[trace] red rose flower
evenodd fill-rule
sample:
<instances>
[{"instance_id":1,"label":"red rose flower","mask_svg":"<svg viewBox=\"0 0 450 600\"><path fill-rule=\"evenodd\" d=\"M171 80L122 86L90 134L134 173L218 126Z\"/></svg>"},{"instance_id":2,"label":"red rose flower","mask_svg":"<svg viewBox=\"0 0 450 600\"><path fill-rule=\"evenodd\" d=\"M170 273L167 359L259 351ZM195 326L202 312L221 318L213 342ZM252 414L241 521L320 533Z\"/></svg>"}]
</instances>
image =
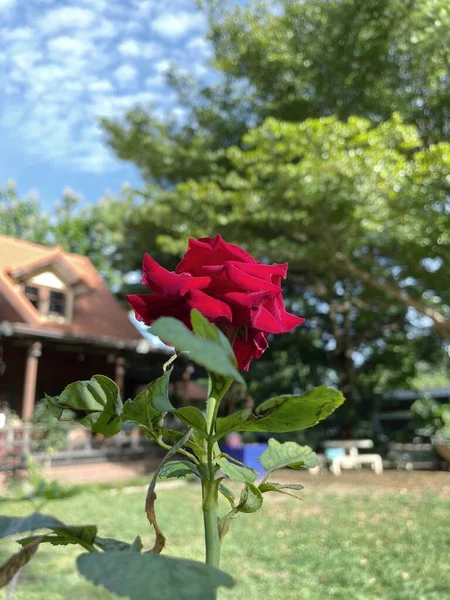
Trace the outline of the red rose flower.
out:
<instances>
[{"instance_id":1,"label":"red rose flower","mask_svg":"<svg viewBox=\"0 0 450 600\"><path fill-rule=\"evenodd\" d=\"M146 254L144 258L142 281L154 294L130 295L127 300L134 310L137 319L149 325L161 316L173 316L190 327L190 311L195 308L211 321L230 333L239 368L248 370L251 360L260 357L268 346L266 336L291 331L305 320L286 311L282 297L281 280L286 277L287 264L266 265L259 263L249 254L238 246L226 242L218 235L214 238L190 239L186 254L173 272L167 271Z\"/></svg>"}]
</instances>

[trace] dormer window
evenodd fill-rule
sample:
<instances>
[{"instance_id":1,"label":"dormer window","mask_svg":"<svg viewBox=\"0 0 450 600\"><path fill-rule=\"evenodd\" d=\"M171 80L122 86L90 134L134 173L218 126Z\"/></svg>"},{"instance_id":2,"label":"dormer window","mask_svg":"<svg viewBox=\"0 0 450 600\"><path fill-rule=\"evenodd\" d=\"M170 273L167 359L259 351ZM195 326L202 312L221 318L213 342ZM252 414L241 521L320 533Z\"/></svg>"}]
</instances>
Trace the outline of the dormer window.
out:
<instances>
[{"instance_id":1,"label":"dormer window","mask_svg":"<svg viewBox=\"0 0 450 600\"><path fill-rule=\"evenodd\" d=\"M66 294L54 290L50 290L49 307L48 313L51 314L62 316L64 317L66 314Z\"/></svg>"},{"instance_id":2,"label":"dormer window","mask_svg":"<svg viewBox=\"0 0 450 600\"><path fill-rule=\"evenodd\" d=\"M70 324L74 316L74 306L78 297L91 293L90 286L80 274L79 269L83 267L80 259L66 253L58 246L53 249L49 249L39 259L34 258L27 263L8 269L7 275L15 282L17 292L22 296L23 300L27 299L32 306L28 306L28 316L31 311L35 313L32 320L39 318L40 322L50 321L62 325ZM46 249L42 248L41 253Z\"/></svg>"},{"instance_id":3,"label":"dormer window","mask_svg":"<svg viewBox=\"0 0 450 600\"><path fill-rule=\"evenodd\" d=\"M40 306L40 293L39 295L40 290L39 287L29 285L25 285L24 288L24 292L27 297L33 306L38 310L39 310Z\"/></svg>"},{"instance_id":4,"label":"dormer window","mask_svg":"<svg viewBox=\"0 0 450 600\"><path fill-rule=\"evenodd\" d=\"M40 314L50 320L61 322L67 322L71 320L71 304L72 292L69 290L57 290L46 286L27 283L23 285L24 293L33 306L38 310Z\"/></svg>"}]
</instances>

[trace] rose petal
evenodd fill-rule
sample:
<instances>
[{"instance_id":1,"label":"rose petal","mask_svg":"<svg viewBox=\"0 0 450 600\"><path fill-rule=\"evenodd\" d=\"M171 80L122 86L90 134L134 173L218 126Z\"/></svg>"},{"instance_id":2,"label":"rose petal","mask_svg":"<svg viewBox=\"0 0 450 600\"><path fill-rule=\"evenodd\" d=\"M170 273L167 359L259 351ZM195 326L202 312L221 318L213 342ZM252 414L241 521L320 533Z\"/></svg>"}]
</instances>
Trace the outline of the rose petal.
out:
<instances>
[{"instance_id":1,"label":"rose petal","mask_svg":"<svg viewBox=\"0 0 450 600\"><path fill-rule=\"evenodd\" d=\"M142 283L148 287L152 291L166 295L185 295L189 290L206 288L210 282L210 277L193 277L188 274L180 275L169 271L162 267L153 259L148 254L144 254Z\"/></svg>"},{"instance_id":2,"label":"rose petal","mask_svg":"<svg viewBox=\"0 0 450 600\"><path fill-rule=\"evenodd\" d=\"M231 303L249 308L254 308L259 306L266 300L271 296L270 292L264 291L259 291L257 292L252 292L248 293L242 292L229 292L223 295L224 300Z\"/></svg>"},{"instance_id":3,"label":"rose petal","mask_svg":"<svg viewBox=\"0 0 450 600\"><path fill-rule=\"evenodd\" d=\"M283 333L283 328L278 320L263 306L262 306L252 313L252 327L259 330L263 331L265 333L269 333L276 334Z\"/></svg>"},{"instance_id":4,"label":"rose petal","mask_svg":"<svg viewBox=\"0 0 450 600\"><path fill-rule=\"evenodd\" d=\"M282 318L282 325L285 332L290 332L296 327L304 323L305 319L297 316L285 311Z\"/></svg>"},{"instance_id":5,"label":"rose petal","mask_svg":"<svg viewBox=\"0 0 450 600\"><path fill-rule=\"evenodd\" d=\"M238 327L251 322L251 317L252 311L262 305L269 296L269 292L254 292L250 293L240 292L230 292L224 293L222 299L226 302L230 304L233 314L232 325Z\"/></svg>"},{"instance_id":6,"label":"rose petal","mask_svg":"<svg viewBox=\"0 0 450 600\"><path fill-rule=\"evenodd\" d=\"M264 334L250 329L247 333L247 339L245 339L238 337L233 344L233 349L238 362L238 368L248 372L251 361L255 358L259 358L267 348L268 344Z\"/></svg>"},{"instance_id":7,"label":"rose petal","mask_svg":"<svg viewBox=\"0 0 450 600\"><path fill-rule=\"evenodd\" d=\"M258 292L263 291L275 295L280 293L280 288L268 281L261 279L243 271L233 263L229 262L225 264L225 273L228 280L234 283L237 288L236 292L240 290L247 292Z\"/></svg>"},{"instance_id":8,"label":"rose petal","mask_svg":"<svg viewBox=\"0 0 450 600\"><path fill-rule=\"evenodd\" d=\"M305 322L305 319L296 316L286 311L284 303L281 294L269 299L264 304L264 308L269 311L269 312L280 325L283 333L292 331L297 326Z\"/></svg>"},{"instance_id":9,"label":"rose petal","mask_svg":"<svg viewBox=\"0 0 450 600\"><path fill-rule=\"evenodd\" d=\"M189 239L188 249L185 255L175 269L175 273L180 273L187 272L193 275L198 276L203 274L205 265L219 265L223 264L227 261L235 261L247 263L256 263L256 260L248 253L237 245L227 243L219 234L214 238L200 238L199 240Z\"/></svg>"},{"instance_id":10,"label":"rose petal","mask_svg":"<svg viewBox=\"0 0 450 600\"><path fill-rule=\"evenodd\" d=\"M209 320L216 323L230 323L232 320L232 311L228 304L210 296L207 294L199 290L191 290L186 296L186 302L190 309L197 309Z\"/></svg>"},{"instance_id":11,"label":"rose petal","mask_svg":"<svg viewBox=\"0 0 450 600\"><path fill-rule=\"evenodd\" d=\"M242 271L260 279L273 283L275 276L279 282L281 278L285 279L288 267L287 263L281 264L269 264L253 263L254 264L232 261L228 261L227 264L231 264ZM213 266L204 267L208 273L218 268L224 268L225 265L217 267Z\"/></svg>"},{"instance_id":12,"label":"rose petal","mask_svg":"<svg viewBox=\"0 0 450 600\"><path fill-rule=\"evenodd\" d=\"M145 294L141 295L137 294L135 295L128 295L126 299L130 306L134 309L135 315L137 320L143 322L147 325L151 325L155 320L161 316L170 316L178 319L182 321L186 324L190 324L189 313L189 309L184 298L179 296L164 296L157 294Z\"/></svg>"}]
</instances>

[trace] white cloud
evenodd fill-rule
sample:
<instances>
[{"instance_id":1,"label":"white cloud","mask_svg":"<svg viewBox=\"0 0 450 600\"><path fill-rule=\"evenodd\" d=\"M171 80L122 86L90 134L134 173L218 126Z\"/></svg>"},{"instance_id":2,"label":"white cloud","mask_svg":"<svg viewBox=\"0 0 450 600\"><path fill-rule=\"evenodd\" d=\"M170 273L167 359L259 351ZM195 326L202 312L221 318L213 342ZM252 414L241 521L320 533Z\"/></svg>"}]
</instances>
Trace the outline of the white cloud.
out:
<instances>
[{"instance_id":1,"label":"white cloud","mask_svg":"<svg viewBox=\"0 0 450 600\"><path fill-rule=\"evenodd\" d=\"M135 57L139 55L139 44L133 39L126 39L118 46L118 50L122 55Z\"/></svg>"},{"instance_id":2,"label":"white cloud","mask_svg":"<svg viewBox=\"0 0 450 600\"><path fill-rule=\"evenodd\" d=\"M91 30L91 35L93 39L97 39L104 38L104 39L111 38L118 34L119 29L118 25L107 19L105 19L95 23L95 29Z\"/></svg>"},{"instance_id":3,"label":"white cloud","mask_svg":"<svg viewBox=\"0 0 450 600\"><path fill-rule=\"evenodd\" d=\"M7 10L14 6L16 2L16 0L0 0L0 11L1 13L4 9L5 11Z\"/></svg>"},{"instance_id":4,"label":"white cloud","mask_svg":"<svg viewBox=\"0 0 450 600\"><path fill-rule=\"evenodd\" d=\"M140 43L134 39L130 38L120 43L118 47L118 50L120 54L126 57L131 57L136 58L140 57L145 58L150 58L156 56L159 52L159 48L156 44L146 43Z\"/></svg>"},{"instance_id":5,"label":"white cloud","mask_svg":"<svg viewBox=\"0 0 450 600\"><path fill-rule=\"evenodd\" d=\"M138 105L146 106L150 104L160 103L162 98L161 94L148 91L146 92L139 92L135 94L128 94L112 96L111 95L105 96L100 95L94 98L91 107L95 114L109 118L121 115L127 110Z\"/></svg>"},{"instance_id":6,"label":"white cloud","mask_svg":"<svg viewBox=\"0 0 450 600\"><path fill-rule=\"evenodd\" d=\"M18 42L22 41L29 40L33 37L33 29L30 27L20 27L12 29L6 29L2 30L1 34L1 40L8 42Z\"/></svg>"},{"instance_id":7,"label":"white cloud","mask_svg":"<svg viewBox=\"0 0 450 600\"><path fill-rule=\"evenodd\" d=\"M94 4L97 12L104 11L108 6L108 0L77 0L78 5L83 5L87 6L91 8Z\"/></svg>"},{"instance_id":8,"label":"white cloud","mask_svg":"<svg viewBox=\"0 0 450 600\"><path fill-rule=\"evenodd\" d=\"M66 36L60 36L50 40L47 45L50 52L57 54L61 53L65 54L66 53L80 56L92 50L92 46L90 43L83 40L72 37Z\"/></svg>"},{"instance_id":9,"label":"white cloud","mask_svg":"<svg viewBox=\"0 0 450 600\"><path fill-rule=\"evenodd\" d=\"M85 154L77 157L74 161L74 165L84 171L100 174L106 171L104 170L110 170L116 166L115 158L110 150L99 144L96 149L96 153L92 153L91 146L93 145L88 142Z\"/></svg>"},{"instance_id":10,"label":"white cloud","mask_svg":"<svg viewBox=\"0 0 450 600\"><path fill-rule=\"evenodd\" d=\"M165 77L160 74L155 74L146 78L144 82L146 87L151 88L161 88L164 86L165 82Z\"/></svg>"},{"instance_id":11,"label":"white cloud","mask_svg":"<svg viewBox=\"0 0 450 600\"><path fill-rule=\"evenodd\" d=\"M168 60L164 59L165 60L158 61L154 66L155 71L158 73L166 73L170 68L172 63Z\"/></svg>"},{"instance_id":12,"label":"white cloud","mask_svg":"<svg viewBox=\"0 0 450 600\"><path fill-rule=\"evenodd\" d=\"M2 78L0 125L0 140L14 140L13 154L20 156L21 165L51 164L98 173L117 168L118 161L104 143L104 135L98 125L98 116L119 116L132 106L152 103L156 114L163 115L168 107L176 108L174 94L165 87L165 72L176 59L184 70L203 74L201 58L207 51L206 44L200 36L205 25L202 14L193 12L194 0L171 0L170 8L160 0L40 0L20 0L27 10L17 11L13 0L0 0L0 67Z\"/></svg>"},{"instance_id":13,"label":"white cloud","mask_svg":"<svg viewBox=\"0 0 450 600\"><path fill-rule=\"evenodd\" d=\"M138 104L147 104L161 98L161 96L153 92L145 91L147 92L140 92L135 94L131 94L123 96L120 96L115 99L115 106L119 108L128 108Z\"/></svg>"},{"instance_id":14,"label":"white cloud","mask_svg":"<svg viewBox=\"0 0 450 600\"><path fill-rule=\"evenodd\" d=\"M190 67L190 72L194 74L196 77L201 78L207 74L208 73L208 69L201 63L192 63Z\"/></svg>"},{"instance_id":15,"label":"white cloud","mask_svg":"<svg viewBox=\"0 0 450 600\"><path fill-rule=\"evenodd\" d=\"M166 83L166 74L174 62L164 59L153 64L152 67L153 73L145 79L145 86L152 88L159 88L163 87Z\"/></svg>"},{"instance_id":16,"label":"white cloud","mask_svg":"<svg viewBox=\"0 0 450 600\"><path fill-rule=\"evenodd\" d=\"M65 29L88 28L94 21L97 15L91 10L75 6L67 6L54 9L47 12L39 19L38 25L43 33L51 33Z\"/></svg>"},{"instance_id":17,"label":"white cloud","mask_svg":"<svg viewBox=\"0 0 450 600\"><path fill-rule=\"evenodd\" d=\"M112 92L114 88L110 81L104 80L97 80L89 84L89 90L94 93L101 92L101 93L105 93Z\"/></svg>"},{"instance_id":18,"label":"white cloud","mask_svg":"<svg viewBox=\"0 0 450 600\"><path fill-rule=\"evenodd\" d=\"M134 80L137 76L137 69L130 64L124 64L114 70L114 76L119 83L128 83Z\"/></svg>"},{"instance_id":19,"label":"white cloud","mask_svg":"<svg viewBox=\"0 0 450 600\"><path fill-rule=\"evenodd\" d=\"M141 17L144 16L148 16L153 10L155 6L155 1L153 0L136 0L135 3L136 8L138 13Z\"/></svg>"},{"instance_id":20,"label":"white cloud","mask_svg":"<svg viewBox=\"0 0 450 600\"><path fill-rule=\"evenodd\" d=\"M200 36L198 36L191 39L187 44L187 48L204 57L208 57L212 54L212 50L211 45L206 39Z\"/></svg>"},{"instance_id":21,"label":"white cloud","mask_svg":"<svg viewBox=\"0 0 450 600\"><path fill-rule=\"evenodd\" d=\"M199 12L190 12L183 11L176 13L161 13L152 23L152 28L160 35L165 38L174 39L181 37L188 33L189 31L203 29L205 26L205 19L203 14Z\"/></svg>"},{"instance_id":22,"label":"white cloud","mask_svg":"<svg viewBox=\"0 0 450 600\"><path fill-rule=\"evenodd\" d=\"M172 113L177 117L180 119L185 119L188 113L186 109L180 107L176 107L178 108L173 109Z\"/></svg>"},{"instance_id":23,"label":"white cloud","mask_svg":"<svg viewBox=\"0 0 450 600\"><path fill-rule=\"evenodd\" d=\"M29 74L34 67L34 65L43 57L42 53L38 53L33 50L25 51L16 55L11 57L12 63L13 68L14 66L14 71L12 74L12 78L20 81L29 77Z\"/></svg>"}]
</instances>

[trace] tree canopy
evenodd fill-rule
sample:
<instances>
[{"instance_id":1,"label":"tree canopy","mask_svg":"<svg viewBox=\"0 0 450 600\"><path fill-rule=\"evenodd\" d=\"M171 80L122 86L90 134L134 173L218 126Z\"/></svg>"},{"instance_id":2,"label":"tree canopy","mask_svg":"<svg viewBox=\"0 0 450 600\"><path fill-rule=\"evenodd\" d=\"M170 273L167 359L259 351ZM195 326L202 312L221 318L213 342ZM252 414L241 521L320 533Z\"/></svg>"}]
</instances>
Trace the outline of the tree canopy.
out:
<instances>
[{"instance_id":1,"label":"tree canopy","mask_svg":"<svg viewBox=\"0 0 450 600\"><path fill-rule=\"evenodd\" d=\"M250 85L257 100L259 114L290 121L332 115L344 120L353 115L366 116L375 121L388 120L395 111L401 112L406 122L416 124L423 139L438 141L449 134L450 95L448 67L450 60L450 11L446 0L310 0L303 2L284 1L236 3L232 9L218 0L209 3L211 26L210 36L215 47L215 64L223 72Z\"/></svg>"},{"instance_id":2,"label":"tree canopy","mask_svg":"<svg viewBox=\"0 0 450 600\"><path fill-rule=\"evenodd\" d=\"M211 65L220 76L219 83L207 85L174 70L169 73L168 81L186 115L177 119L172 115L162 119L153 111L141 106L127 112L123 119L102 119L110 144L120 157L137 165L146 180L166 186L228 167L222 149L239 143L246 130L269 117L298 122L306 119L334 115L343 120L351 116L367 117L376 122L389 119L394 112L399 112L407 123L414 124L427 144L448 138L450 118L450 85L448 74L450 59L450 11L446 0L310 0L295 3L291 0L251 1L233 4L219 0L204 0L210 26L208 36L213 48L214 56Z\"/></svg>"},{"instance_id":3,"label":"tree canopy","mask_svg":"<svg viewBox=\"0 0 450 600\"><path fill-rule=\"evenodd\" d=\"M287 1L234 3L204 2L210 24L208 36L214 51L212 66L221 76L217 84L202 85L173 70L167 78L186 114L185 119L157 118L152 108L138 107L117 120L102 120L110 144L119 157L136 163L148 185L138 193L142 200L129 217L135 249L164 251L170 266L184 249L187 236L211 235L219 232L268 261L288 260L290 265L287 294L293 308L310 317L308 327L276 343L252 381L253 390L267 384L278 389L307 385L308 378L327 376L338 380L345 394L352 397L394 385L405 385L414 376L416 361L425 356L434 360L442 350L441 338L450 339L450 300L444 265L449 256L449 224L450 147L448 143L449 80L446 73L450 55L449 37L441 34L450 27L450 12L445 2L437 0L413 0L401 3L394 0L311 0L302 3Z\"/></svg>"}]
</instances>

